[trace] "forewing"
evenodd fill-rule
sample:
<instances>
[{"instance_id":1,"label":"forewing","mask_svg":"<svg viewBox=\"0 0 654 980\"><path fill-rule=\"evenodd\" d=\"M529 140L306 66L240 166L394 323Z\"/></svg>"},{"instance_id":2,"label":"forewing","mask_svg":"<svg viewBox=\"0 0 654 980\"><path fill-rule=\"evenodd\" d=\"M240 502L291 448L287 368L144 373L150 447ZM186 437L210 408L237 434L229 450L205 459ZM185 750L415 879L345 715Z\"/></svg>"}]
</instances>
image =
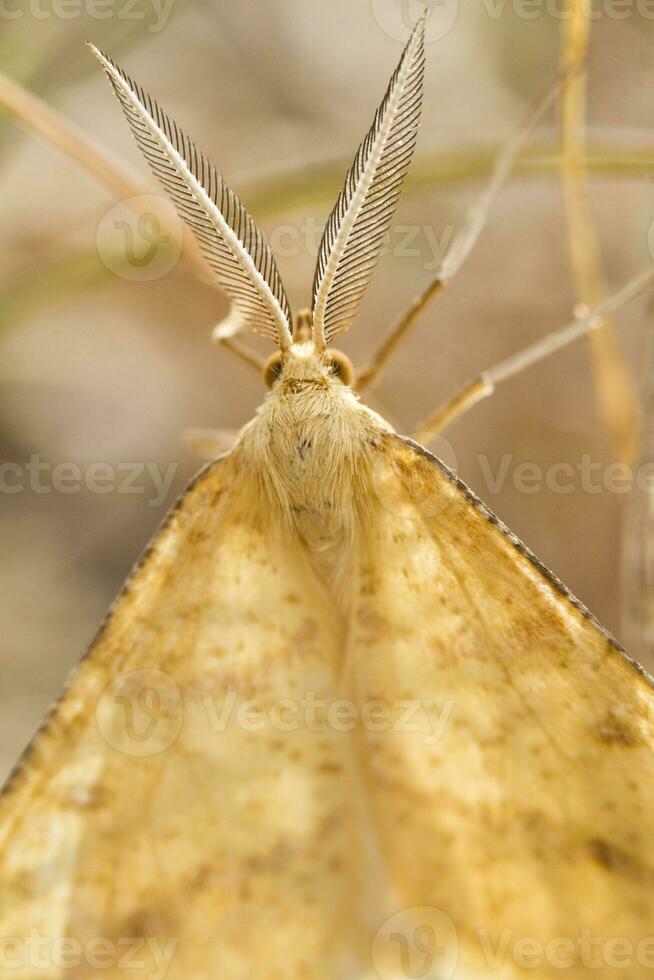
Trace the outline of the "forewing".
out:
<instances>
[{"instance_id":1,"label":"forewing","mask_svg":"<svg viewBox=\"0 0 654 980\"><path fill-rule=\"evenodd\" d=\"M424 73L424 45L425 17L420 17L390 83L384 99L346 177L343 188L327 223L319 251L313 290L313 331L317 346L329 345L336 336L347 329L354 318L377 263L384 239L397 206L403 182L414 152L422 104Z\"/></svg>"},{"instance_id":2,"label":"forewing","mask_svg":"<svg viewBox=\"0 0 654 980\"><path fill-rule=\"evenodd\" d=\"M250 214L206 157L177 125L143 89L102 52L90 45L105 71L124 112L138 145L155 174L171 197L180 215L194 233L204 256L245 322L258 332L271 338L283 348L290 347L292 318L288 301L273 254Z\"/></svg>"},{"instance_id":3,"label":"forewing","mask_svg":"<svg viewBox=\"0 0 654 980\"><path fill-rule=\"evenodd\" d=\"M397 909L414 908L419 938L421 918L445 914L454 921L461 943L461 976L472 975L588 976L636 980L652 974L654 947L654 852L651 827L654 814L654 699L651 681L562 587L444 466L419 447L389 435L378 451L373 474L376 497L361 545L353 606L349 661L352 685L362 706L382 704L362 733L362 754L381 850L386 856ZM382 708L389 712L387 724L380 724Z\"/></svg>"},{"instance_id":4,"label":"forewing","mask_svg":"<svg viewBox=\"0 0 654 980\"><path fill-rule=\"evenodd\" d=\"M92 976L119 977L143 963L141 975L153 977L169 953L166 977L223 980L353 977L362 936L360 867L351 778L349 736L326 725L324 705L332 700L341 656L340 629L321 589L287 535L267 522L251 491L250 478L231 457L209 468L189 491L130 580L104 628L0 800L0 949L0 977L34 977L30 936L42 938L38 953L52 969L37 975L62 976L53 961L65 940L71 977Z\"/></svg>"}]
</instances>

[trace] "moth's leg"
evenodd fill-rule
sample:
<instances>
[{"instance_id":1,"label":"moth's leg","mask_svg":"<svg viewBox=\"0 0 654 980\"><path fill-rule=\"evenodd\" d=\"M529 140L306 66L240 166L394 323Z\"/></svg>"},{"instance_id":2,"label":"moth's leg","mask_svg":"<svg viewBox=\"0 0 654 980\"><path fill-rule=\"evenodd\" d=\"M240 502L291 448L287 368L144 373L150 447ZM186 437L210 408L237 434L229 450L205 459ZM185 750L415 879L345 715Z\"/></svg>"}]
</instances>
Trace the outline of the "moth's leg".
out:
<instances>
[{"instance_id":1,"label":"moth's leg","mask_svg":"<svg viewBox=\"0 0 654 980\"><path fill-rule=\"evenodd\" d=\"M577 317L561 329L547 335L540 340L513 355L489 369L467 383L452 397L416 427L418 441L426 445L448 426L460 417L479 401L493 393L498 385L517 375L527 368L539 362L582 336L600 328L606 316L615 311L654 283L654 268L650 267L632 279L621 289L589 313Z\"/></svg>"},{"instance_id":2,"label":"moth's leg","mask_svg":"<svg viewBox=\"0 0 654 980\"><path fill-rule=\"evenodd\" d=\"M491 177L477 199L467 213L463 226L450 245L434 278L392 329L373 354L369 363L357 369L355 387L359 392L378 381L386 366L421 314L429 304L445 287L458 271L474 247L480 235L495 197L512 170L516 157L544 114L555 99L566 75L562 75L552 89L531 108L522 123L498 155Z\"/></svg>"},{"instance_id":3,"label":"moth's leg","mask_svg":"<svg viewBox=\"0 0 654 980\"><path fill-rule=\"evenodd\" d=\"M236 310L233 307L229 314L212 329L212 342L217 346L223 347L240 358L244 362L251 366L261 375L265 364L266 359L240 340L237 335L244 329L245 325Z\"/></svg>"},{"instance_id":4,"label":"moth's leg","mask_svg":"<svg viewBox=\"0 0 654 980\"><path fill-rule=\"evenodd\" d=\"M209 429L191 428L184 433L184 442L192 452L202 460L211 461L216 457L232 449L239 433L235 430Z\"/></svg>"},{"instance_id":5,"label":"moth's leg","mask_svg":"<svg viewBox=\"0 0 654 980\"><path fill-rule=\"evenodd\" d=\"M213 342L218 346L222 347L239 357L240 360L253 367L261 376L265 362L265 359L243 342L235 338L225 338Z\"/></svg>"},{"instance_id":6,"label":"moth's leg","mask_svg":"<svg viewBox=\"0 0 654 980\"><path fill-rule=\"evenodd\" d=\"M463 415L479 401L493 393L495 387L482 375L481 375L466 383L450 400L442 404L416 427L416 440L426 446L451 424Z\"/></svg>"},{"instance_id":7,"label":"moth's leg","mask_svg":"<svg viewBox=\"0 0 654 980\"><path fill-rule=\"evenodd\" d=\"M441 292L446 284L438 274L429 284L425 290L415 299L410 307L388 334L374 353L369 363L355 370L355 389L361 391L373 385L380 377L396 350L401 344L423 311L436 296Z\"/></svg>"}]
</instances>

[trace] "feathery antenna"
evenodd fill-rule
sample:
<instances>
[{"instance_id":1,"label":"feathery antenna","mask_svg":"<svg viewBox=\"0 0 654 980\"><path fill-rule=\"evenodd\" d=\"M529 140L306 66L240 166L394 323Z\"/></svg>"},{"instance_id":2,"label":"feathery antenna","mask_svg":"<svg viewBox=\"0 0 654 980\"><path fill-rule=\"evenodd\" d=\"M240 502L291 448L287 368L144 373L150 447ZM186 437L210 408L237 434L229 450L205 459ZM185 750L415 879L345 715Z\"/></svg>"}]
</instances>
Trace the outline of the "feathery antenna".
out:
<instances>
[{"instance_id":1,"label":"feathery antenna","mask_svg":"<svg viewBox=\"0 0 654 980\"><path fill-rule=\"evenodd\" d=\"M289 304L273 254L249 213L213 166L180 129L142 89L112 61L93 45L89 45L107 74L137 142L153 171L169 194L182 218L194 232L202 252L221 285L247 324L257 332L275 341L283 351L292 344L292 319Z\"/></svg>"},{"instance_id":2,"label":"feathery antenna","mask_svg":"<svg viewBox=\"0 0 654 980\"><path fill-rule=\"evenodd\" d=\"M422 105L424 70L425 13L418 22L408 42L369 132L359 148L340 195L328 221L320 247L313 289L313 333L316 349L323 349L339 334L348 329L354 318L377 263L384 238L397 206L402 185L414 152Z\"/></svg>"}]
</instances>

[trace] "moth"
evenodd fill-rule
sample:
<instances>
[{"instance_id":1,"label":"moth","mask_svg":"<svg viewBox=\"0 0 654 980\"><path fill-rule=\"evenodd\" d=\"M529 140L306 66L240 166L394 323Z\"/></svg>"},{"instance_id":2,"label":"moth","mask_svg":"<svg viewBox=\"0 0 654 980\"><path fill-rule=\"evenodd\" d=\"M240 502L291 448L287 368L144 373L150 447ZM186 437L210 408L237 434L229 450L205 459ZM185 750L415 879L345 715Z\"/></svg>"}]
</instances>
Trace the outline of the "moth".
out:
<instances>
[{"instance_id":1,"label":"moth","mask_svg":"<svg viewBox=\"0 0 654 980\"><path fill-rule=\"evenodd\" d=\"M125 976L234 980L353 980L366 977L504 976L642 978L654 967L654 860L650 838L654 804L653 681L571 594L442 462L394 428L359 398L353 365L332 344L352 323L372 274L414 151L422 102L425 18L415 27L327 223L317 262L311 309L293 317L274 257L254 221L208 160L147 93L101 52L96 52L144 155L191 230L235 309L228 331L249 326L277 345L263 371L270 392L231 450L209 464L192 483L133 571L68 687L19 763L0 799L0 977Z\"/></svg>"}]
</instances>

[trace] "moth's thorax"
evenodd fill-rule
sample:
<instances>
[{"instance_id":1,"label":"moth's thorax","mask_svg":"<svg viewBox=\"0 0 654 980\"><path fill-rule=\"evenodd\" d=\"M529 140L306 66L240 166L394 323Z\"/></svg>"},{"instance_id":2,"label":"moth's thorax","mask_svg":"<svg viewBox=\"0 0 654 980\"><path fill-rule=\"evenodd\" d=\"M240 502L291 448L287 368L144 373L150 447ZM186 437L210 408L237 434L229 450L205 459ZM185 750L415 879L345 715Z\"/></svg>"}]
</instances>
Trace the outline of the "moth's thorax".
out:
<instances>
[{"instance_id":1,"label":"moth's thorax","mask_svg":"<svg viewBox=\"0 0 654 980\"><path fill-rule=\"evenodd\" d=\"M245 465L252 467L256 480L272 509L291 521L312 551L335 555L354 535L366 501L370 454L384 432L390 431L390 426L378 415L360 402L352 390L330 374L328 357L315 351L311 343L294 344L285 356L281 375L253 420L243 431L238 447Z\"/></svg>"},{"instance_id":2,"label":"moth's thorax","mask_svg":"<svg viewBox=\"0 0 654 980\"><path fill-rule=\"evenodd\" d=\"M249 461L259 469L262 479L267 482L284 503L322 513L331 513L347 500L369 449L381 432L390 428L381 417L360 402L356 394L330 373L328 355L316 351L311 343L293 344L284 358L281 376L258 411L254 420L243 432L241 447Z\"/></svg>"}]
</instances>

